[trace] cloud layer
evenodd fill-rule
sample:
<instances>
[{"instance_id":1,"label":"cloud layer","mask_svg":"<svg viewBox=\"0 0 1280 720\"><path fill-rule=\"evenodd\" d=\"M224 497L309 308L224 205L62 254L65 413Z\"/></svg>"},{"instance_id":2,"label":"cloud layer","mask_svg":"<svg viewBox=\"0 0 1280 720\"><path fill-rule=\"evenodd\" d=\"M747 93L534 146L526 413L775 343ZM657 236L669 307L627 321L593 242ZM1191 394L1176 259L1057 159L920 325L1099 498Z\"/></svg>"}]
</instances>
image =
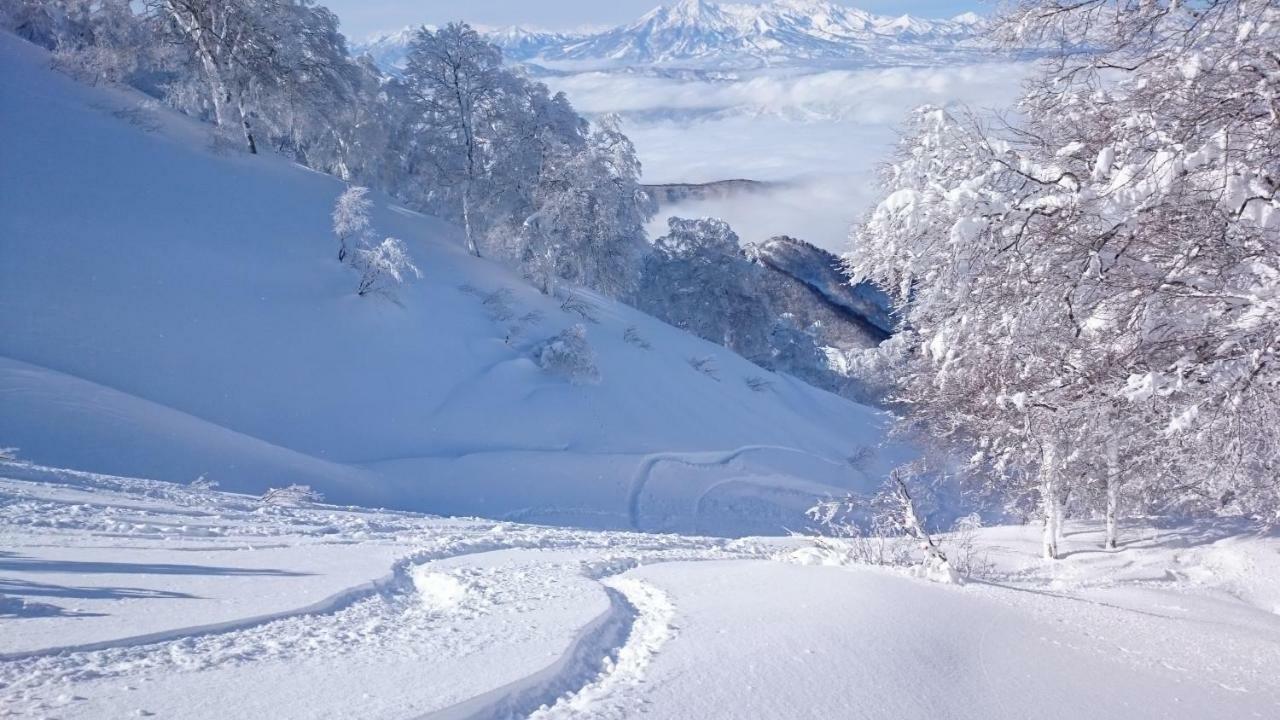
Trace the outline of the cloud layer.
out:
<instances>
[{"instance_id":1,"label":"cloud layer","mask_svg":"<svg viewBox=\"0 0 1280 720\"><path fill-rule=\"evenodd\" d=\"M577 108L587 113L620 112L737 110L755 114L775 114L804 119L844 120L865 123L890 122L904 110L924 103L968 102L972 104L1006 100L1025 72L1023 65L1011 63L990 63L947 67L904 67L806 72L793 71L752 74L726 79L675 79L637 74L591 72L549 79L548 84L567 93Z\"/></svg>"},{"instance_id":2,"label":"cloud layer","mask_svg":"<svg viewBox=\"0 0 1280 720\"><path fill-rule=\"evenodd\" d=\"M767 194L680 204L666 209L650 231L663 229L667 214L722 216L747 242L788 233L835 251L846 249L848 229L875 199L875 168L890 155L901 122L911 109L923 104L948 105L962 103L978 108L1007 106L1016 96L1028 68L1024 64L1002 63L963 66L762 73L722 79L674 79L635 74L582 73L548 80L553 89L565 91L578 109L590 113L620 112L643 161L645 182L700 182L736 178L787 182L787 186Z\"/></svg>"}]
</instances>

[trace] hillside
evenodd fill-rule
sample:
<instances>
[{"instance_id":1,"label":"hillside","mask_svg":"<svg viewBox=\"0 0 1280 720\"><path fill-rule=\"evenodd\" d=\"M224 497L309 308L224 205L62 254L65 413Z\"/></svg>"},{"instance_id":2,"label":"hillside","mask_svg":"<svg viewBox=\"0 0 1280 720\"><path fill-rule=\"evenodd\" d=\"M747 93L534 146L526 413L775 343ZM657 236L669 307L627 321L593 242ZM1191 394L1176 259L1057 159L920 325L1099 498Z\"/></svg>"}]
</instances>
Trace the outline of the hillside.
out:
<instances>
[{"instance_id":1,"label":"hillside","mask_svg":"<svg viewBox=\"0 0 1280 720\"><path fill-rule=\"evenodd\" d=\"M849 324L857 328L862 340L859 346L870 347L889 337L895 329L891 300L887 295L870 283L853 284L836 256L805 241L785 236L778 236L747 248L750 257L763 266L787 278L812 293L818 304L824 305Z\"/></svg>"},{"instance_id":2,"label":"hillside","mask_svg":"<svg viewBox=\"0 0 1280 720\"><path fill-rule=\"evenodd\" d=\"M334 502L595 526L716 533L776 532L803 522L800 513L816 497L867 484L907 451L882 445L883 416L783 376L772 376L739 357L601 297L588 297L596 322L585 322L498 265L466 256L456 228L378 198L373 222L380 233L405 239L425 278L398 291L399 303L355 295L356 276L336 260L329 214L342 183L271 156L247 156L211 147L207 127L154 106L134 92L83 87L49 69L45 53L5 34L0 40L0 125L9 133L0 169L0 387L0 446L18 446L23 457L49 464L182 482L204 475L230 490L256 492L294 482L312 484ZM600 368L600 383L576 385L542 371L531 358L535 345L576 322L584 322ZM715 376L695 370L689 360L709 357ZM772 385L754 392L744 380L764 375ZM650 348L623 339L631 326Z\"/></svg>"}]
</instances>

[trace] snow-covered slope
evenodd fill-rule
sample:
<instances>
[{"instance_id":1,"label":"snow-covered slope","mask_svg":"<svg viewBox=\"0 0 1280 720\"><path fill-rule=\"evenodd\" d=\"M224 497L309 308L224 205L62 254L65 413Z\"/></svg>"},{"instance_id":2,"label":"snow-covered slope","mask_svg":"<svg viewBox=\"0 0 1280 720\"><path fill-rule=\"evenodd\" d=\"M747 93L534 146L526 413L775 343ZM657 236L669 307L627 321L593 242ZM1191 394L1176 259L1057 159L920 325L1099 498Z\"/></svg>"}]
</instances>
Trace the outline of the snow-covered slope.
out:
<instances>
[{"instance_id":1,"label":"snow-covered slope","mask_svg":"<svg viewBox=\"0 0 1280 720\"><path fill-rule=\"evenodd\" d=\"M5 34L0 37L0 126L6 130L0 188L0 446L20 446L25 458L72 467L185 482L204 474L231 490L253 491L294 482L311 483L335 501L564 523L719 533L774 532L797 523L813 496L868 484L907 451L881 445L883 416L785 377L774 377L771 391L754 393L743 380L767 373L728 352L600 297L586 333L599 356L601 383L577 386L541 371L530 357L533 345L580 320L497 264L471 258L460 248L456 228L379 198L373 220L380 233L405 239L426 278L399 291L400 304L354 295L356 277L336 260L328 215L342 184L275 157L222 154L210 148L206 127L160 109L141 107L138 93L81 86L49 69L46 54ZM718 370L713 378L693 368L688 360L710 356ZM506 312L481 297L504 289ZM623 341L632 325L651 348ZM509 326L532 312L522 334L512 335ZM857 467L846 459L879 448Z\"/></svg>"},{"instance_id":2,"label":"snow-covered slope","mask_svg":"<svg viewBox=\"0 0 1280 720\"><path fill-rule=\"evenodd\" d=\"M880 16L825 0L777 0L759 5L714 3L706 0L683 0L656 8L634 22L592 34L577 36L506 29L489 33L490 40L502 47L510 59L539 62L573 61L599 65L650 65L740 68L806 63L877 65L945 62L976 53L983 20L972 12L949 19ZM383 67L393 68L402 60L407 44L406 30L372 37L356 50L370 52Z\"/></svg>"},{"instance_id":3,"label":"snow-covered slope","mask_svg":"<svg viewBox=\"0 0 1280 720\"><path fill-rule=\"evenodd\" d=\"M0 715L94 720L130 717L402 720L406 718L671 719L797 718L1010 720L1274 718L1280 708L1280 541L1225 522L1168 527L1126 523L1123 548L1101 552L1098 526L1071 523L1061 561L1043 562L1033 526L981 529L972 538L972 557L983 565L981 581L945 586L913 577L908 569L849 565L838 543L817 547L801 539L720 539L541 527L327 506L265 507L253 497L0 461Z\"/></svg>"}]
</instances>

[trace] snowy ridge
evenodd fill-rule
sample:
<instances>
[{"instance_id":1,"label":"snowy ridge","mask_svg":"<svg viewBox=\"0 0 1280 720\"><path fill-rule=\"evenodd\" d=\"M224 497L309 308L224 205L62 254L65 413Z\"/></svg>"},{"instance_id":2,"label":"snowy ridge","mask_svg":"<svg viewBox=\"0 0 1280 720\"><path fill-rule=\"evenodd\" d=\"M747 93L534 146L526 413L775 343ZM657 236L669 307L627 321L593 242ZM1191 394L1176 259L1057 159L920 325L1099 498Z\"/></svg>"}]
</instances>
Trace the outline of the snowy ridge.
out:
<instances>
[{"instance_id":1,"label":"snowy ridge","mask_svg":"<svg viewBox=\"0 0 1280 720\"><path fill-rule=\"evenodd\" d=\"M870 65L899 64L929 64L981 54L979 39L985 21L973 12L946 19L880 16L824 0L777 0L759 5L722 4L701 0L682 0L658 7L631 23L588 35L525 31L515 27L485 33L511 59L536 63L572 62L599 65L658 65L714 68L758 67L820 61L824 63ZM383 68L395 68L402 62L413 29L409 28L375 36L355 46L356 52L369 52Z\"/></svg>"}]
</instances>

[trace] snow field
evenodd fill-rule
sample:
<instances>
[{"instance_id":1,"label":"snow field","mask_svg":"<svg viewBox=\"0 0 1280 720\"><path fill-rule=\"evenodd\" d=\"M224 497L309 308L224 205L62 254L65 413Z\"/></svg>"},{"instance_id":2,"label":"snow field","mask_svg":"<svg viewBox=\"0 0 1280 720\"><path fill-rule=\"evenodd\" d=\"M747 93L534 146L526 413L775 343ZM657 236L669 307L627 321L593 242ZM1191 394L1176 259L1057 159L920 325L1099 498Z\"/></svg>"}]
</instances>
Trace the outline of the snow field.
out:
<instances>
[{"instance_id":1,"label":"snow field","mask_svg":"<svg viewBox=\"0 0 1280 720\"><path fill-rule=\"evenodd\" d=\"M894 569L813 563L803 538L739 540L574 530L323 505L263 508L253 497L8 462L0 467L0 609L0 706L9 716L83 718L140 716L210 718L233 716L416 718L831 717L1073 718L1084 709L1098 718L1273 717L1280 708L1280 617L1268 606L1280 569L1280 539L1245 535L1229 524L1158 527L1130 522L1120 551L1100 552L1100 528L1071 525L1060 562L1039 561L1035 527L985 527L976 541L989 569L963 586L939 586ZM68 573L58 565L71 559L112 564L109 572ZM96 641L88 649L58 650L72 637ZM149 590L130 597L97 597L124 588ZM332 599L305 607L308 596ZM164 637L138 637L142 628Z\"/></svg>"},{"instance_id":2,"label":"snow field","mask_svg":"<svg viewBox=\"0 0 1280 720\"><path fill-rule=\"evenodd\" d=\"M606 694L637 665L637 652L625 644L631 628L663 628L666 615L655 610L655 594L626 581L615 590L608 579L642 563L751 554L747 545L727 551L724 541L641 535L606 535L476 521L451 521L352 509L273 508L263 513L252 498L214 493L193 497L165 484L9 465L7 474L44 479L0 481L5 545L21 549L0 557L7 608L0 621L20 632L5 634L0 663L3 706L22 714L56 711L61 718L128 715L134 707L161 715L187 716L194 675L200 677L201 696L219 697L218 711L286 717L349 717L353 712L378 717L476 717L503 707L525 715L593 682L591 698ZM97 573L90 558L67 570L65 557L92 558L110 556ZM51 691L75 685L77 701ZM302 607L307 595L327 593L331 597ZM144 532L118 533L119 522ZM350 678L358 678L363 693L353 693Z\"/></svg>"}]
</instances>

